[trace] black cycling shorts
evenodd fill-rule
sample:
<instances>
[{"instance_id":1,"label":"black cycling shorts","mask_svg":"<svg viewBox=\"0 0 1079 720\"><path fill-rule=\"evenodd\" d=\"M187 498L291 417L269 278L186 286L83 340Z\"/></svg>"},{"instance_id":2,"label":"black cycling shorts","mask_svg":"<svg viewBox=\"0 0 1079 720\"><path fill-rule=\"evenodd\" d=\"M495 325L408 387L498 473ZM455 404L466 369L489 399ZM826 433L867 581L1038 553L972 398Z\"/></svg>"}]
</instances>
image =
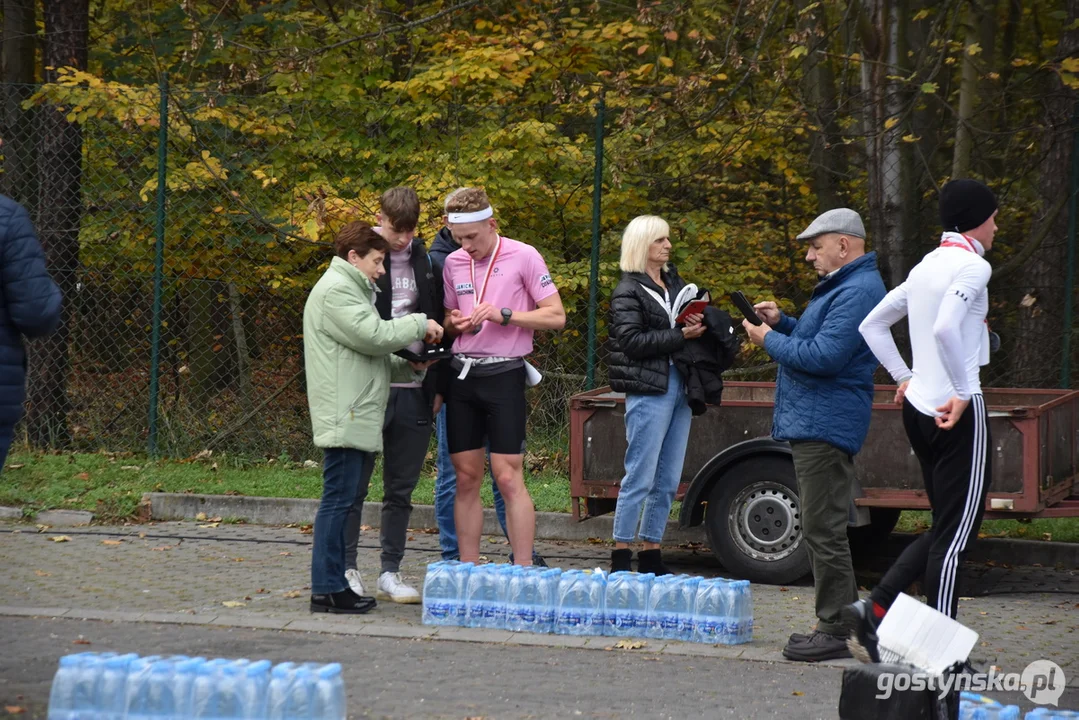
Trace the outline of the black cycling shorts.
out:
<instances>
[{"instance_id":1,"label":"black cycling shorts","mask_svg":"<svg viewBox=\"0 0 1079 720\"><path fill-rule=\"evenodd\" d=\"M519 367L496 374L479 376L471 372L462 380L453 375L446 403L446 427L448 448L451 454L484 448L488 442L490 453L513 455L524 453L526 425L525 368Z\"/></svg>"}]
</instances>

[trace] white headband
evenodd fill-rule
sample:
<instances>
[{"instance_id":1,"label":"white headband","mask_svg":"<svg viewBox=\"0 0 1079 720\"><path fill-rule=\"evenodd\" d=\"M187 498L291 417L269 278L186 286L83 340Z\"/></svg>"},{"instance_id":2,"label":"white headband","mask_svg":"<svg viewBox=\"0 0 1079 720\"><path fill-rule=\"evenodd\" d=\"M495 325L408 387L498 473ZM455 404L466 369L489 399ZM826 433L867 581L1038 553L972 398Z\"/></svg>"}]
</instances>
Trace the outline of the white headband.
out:
<instances>
[{"instance_id":1,"label":"white headband","mask_svg":"<svg viewBox=\"0 0 1079 720\"><path fill-rule=\"evenodd\" d=\"M484 220L493 217L493 209L489 206L478 211L462 213L448 213L448 222L455 224L465 224Z\"/></svg>"}]
</instances>

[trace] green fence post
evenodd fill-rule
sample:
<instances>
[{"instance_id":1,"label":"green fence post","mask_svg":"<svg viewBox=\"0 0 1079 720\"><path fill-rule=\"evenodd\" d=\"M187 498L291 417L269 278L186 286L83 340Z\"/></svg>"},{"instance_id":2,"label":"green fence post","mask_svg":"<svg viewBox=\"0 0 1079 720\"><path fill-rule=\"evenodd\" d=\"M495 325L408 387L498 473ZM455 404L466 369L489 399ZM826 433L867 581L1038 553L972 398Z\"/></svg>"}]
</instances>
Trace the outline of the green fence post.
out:
<instances>
[{"instance_id":1,"label":"green fence post","mask_svg":"<svg viewBox=\"0 0 1079 720\"><path fill-rule=\"evenodd\" d=\"M590 390L595 387L595 376L597 332L598 280L600 244L601 210L603 163L604 115L605 106L603 96L601 92L596 108L594 180L592 223L592 237L590 279L590 294L588 316L586 388Z\"/></svg>"},{"instance_id":2,"label":"green fence post","mask_svg":"<svg viewBox=\"0 0 1079 720\"><path fill-rule=\"evenodd\" d=\"M155 260L153 280L153 308L151 350L148 451L151 456L157 455L159 375L161 328L163 268L164 254L166 181L168 129L168 82L167 73L162 73L159 83L160 94L158 164L158 181L156 201L155 242Z\"/></svg>"},{"instance_id":3,"label":"green fence post","mask_svg":"<svg viewBox=\"0 0 1079 720\"><path fill-rule=\"evenodd\" d=\"M1077 201L1079 194L1079 104L1077 102L1073 117L1073 132L1071 194L1069 202L1069 213L1068 236L1063 334L1063 358L1060 384L1062 388L1069 388L1071 384L1071 339L1073 331L1074 291L1076 256L1076 239L1079 208Z\"/></svg>"}]
</instances>

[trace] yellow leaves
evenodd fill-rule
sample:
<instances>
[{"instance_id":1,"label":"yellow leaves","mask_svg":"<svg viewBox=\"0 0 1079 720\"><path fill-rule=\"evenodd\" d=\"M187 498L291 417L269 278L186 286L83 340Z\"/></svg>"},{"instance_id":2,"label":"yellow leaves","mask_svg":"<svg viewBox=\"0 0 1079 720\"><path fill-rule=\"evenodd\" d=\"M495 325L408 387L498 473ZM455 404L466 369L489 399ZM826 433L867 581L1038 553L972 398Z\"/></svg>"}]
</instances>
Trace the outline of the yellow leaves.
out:
<instances>
[{"instance_id":1,"label":"yellow leaves","mask_svg":"<svg viewBox=\"0 0 1079 720\"><path fill-rule=\"evenodd\" d=\"M532 50L539 51L546 47L546 41L540 40L532 44Z\"/></svg>"},{"instance_id":2,"label":"yellow leaves","mask_svg":"<svg viewBox=\"0 0 1079 720\"><path fill-rule=\"evenodd\" d=\"M965 47L965 51L967 55L972 57L977 55L982 52L982 48L979 43L973 43Z\"/></svg>"},{"instance_id":3,"label":"yellow leaves","mask_svg":"<svg viewBox=\"0 0 1079 720\"><path fill-rule=\"evenodd\" d=\"M1012 67L1023 67L1028 66L1033 64L1033 61L1025 58L1015 58L1011 61Z\"/></svg>"},{"instance_id":4,"label":"yellow leaves","mask_svg":"<svg viewBox=\"0 0 1079 720\"><path fill-rule=\"evenodd\" d=\"M678 41L679 35L676 30L670 30L664 33L664 38L669 41L674 42Z\"/></svg>"},{"instance_id":5,"label":"yellow leaves","mask_svg":"<svg viewBox=\"0 0 1079 720\"><path fill-rule=\"evenodd\" d=\"M1061 63L1061 69L1066 72L1076 73L1079 72L1079 57L1070 57L1065 59Z\"/></svg>"},{"instance_id":6,"label":"yellow leaves","mask_svg":"<svg viewBox=\"0 0 1079 720\"><path fill-rule=\"evenodd\" d=\"M645 43L637 48L637 55L640 56L644 54L649 48L649 44Z\"/></svg>"},{"instance_id":7,"label":"yellow leaves","mask_svg":"<svg viewBox=\"0 0 1079 720\"><path fill-rule=\"evenodd\" d=\"M925 94L935 94L939 88L939 84L932 82L925 82L920 87L920 91Z\"/></svg>"},{"instance_id":8,"label":"yellow leaves","mask_svg":"<svg viewBox=\"0 0 1079 720\"><path fill-rule=\"evenodd\" d=\"M900 141L907 143L911 143L918 142L921 138L920 136L916 136L912 134L907 134L902 137Z\"/></svg>"},{"instance_id":9,"label":"yellow leaves","mask_svg":"<svg viewBox=\"0 0 1079 720\"><path fill-rule=\"evenodd\" d=\"M925 8L920 10L912 16L912 21L917 22L923 20L927 18L932 14L933 10L930 8Z\"/></svg>"},{"instance_id":10,"label":"yellow leaves","mask_svg":"<svg viewBox=\"0 0 1079 720\"><path fill-rule=\"evenodd\" d=\"M223 601L222 604L224 607L231 608L246 607L246 603L239 601Z\"/></svg>"},{"instance_id":11,"label":"yellow leaves","mask_svg":"<svg viewBox=\"0 0 1079 720\"><path fill-rule=\"evenodd\" d=\"M53 536L49 537L49 540L56 543L68 542L72 539L66 535L59 535L57 536Z\"/></svg>"},{"instance_id":12,"label":"yellow leaves","mask_svg":"<svg viewBox=\"0 0 1079 720\"><path fill-rule=\"evenodd\" d=\"M664 56L660 56L658 59L659 64L667 68L673 67L674 63L672 59L668 57Z\"/></svg>"},{"instance_id":13,"label":"yellow leaves","mask_svg":"<svg viewBox=\"0 0 1079 720\"><path fill-rule=\"evenodd\" d=\"M789 58L794 59L805 56L808 52L808 48L804 46L799 45L792 48L788 55Z\"/></svg>"},{"instance_id":14,"label":"yellow leaves","mask_svg":"<svg viewBox=\"0 0 1079 720\"><path fill-rule=\"evenodd\" d=\"M896 126L899 122L899 118L895 117L890 117L885 121L884 126L884 130L889 130Z\"/></svg>"}]
</instances>

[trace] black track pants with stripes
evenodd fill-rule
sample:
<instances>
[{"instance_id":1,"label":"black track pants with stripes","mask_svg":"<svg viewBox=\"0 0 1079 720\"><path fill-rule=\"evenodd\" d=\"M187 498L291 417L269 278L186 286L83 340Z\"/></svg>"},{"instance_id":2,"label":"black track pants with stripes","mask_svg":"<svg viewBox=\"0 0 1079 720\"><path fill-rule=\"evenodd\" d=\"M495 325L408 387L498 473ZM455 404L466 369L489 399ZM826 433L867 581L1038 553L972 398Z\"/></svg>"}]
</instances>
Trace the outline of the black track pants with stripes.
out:
<instances>
[{"instance_id":1,"label":"black track pants with stripes","mask_svg":"<svg viewBox=\"0 0 1079 720\"><path fill-rule=\"evenodd\" d=\"M906 548L871 594L872 600L886 608L917 579L922 579L927 604L955 619L957 611L959 569L967 551L976 538L982 521L991 475L991 441L983 395L973 395L958 424L950 430L942 430L936 426L934 418L921 413L905 400L903 410L904 427L922 469L927 496L932 509L932 528Z\"/></svg>"}]
</instances>

